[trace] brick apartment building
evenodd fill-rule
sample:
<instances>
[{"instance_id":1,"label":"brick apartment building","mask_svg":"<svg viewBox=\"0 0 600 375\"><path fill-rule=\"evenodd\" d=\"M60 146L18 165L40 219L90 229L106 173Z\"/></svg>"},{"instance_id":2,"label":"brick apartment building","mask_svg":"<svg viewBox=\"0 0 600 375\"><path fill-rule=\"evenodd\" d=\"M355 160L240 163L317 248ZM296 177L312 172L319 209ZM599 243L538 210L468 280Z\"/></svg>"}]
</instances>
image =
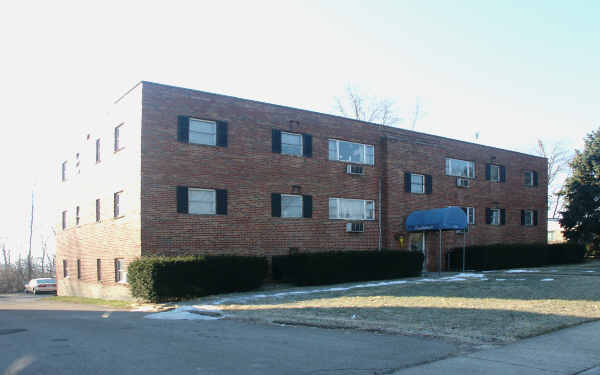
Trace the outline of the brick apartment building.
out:
<instances>
[{"instance_id":1,"label":"brick apartment building","mask_svg":"<svg viewBox=\"0 0 600 375\"><path fill-rule=\"evenodd\" d=\"M438 233L405 233L404 219L415 210L454 206L466 207L470 223L466 244L546 242L546 195L547 189L546 158L303 110L142 81L115 102L109 118L85 133L79 150L72 151L61 166L61 195L58 199L62 215L57 233L57 272L59 295L82 295L109 298L128 298L127 264L137 257L151 255L216 254L271 255L328 250L371 250L384 249L425 251L427 270L438 270ZM462 246L463 236L451 231L443 234L443 249Z\"/></svg>"}]
</instances>

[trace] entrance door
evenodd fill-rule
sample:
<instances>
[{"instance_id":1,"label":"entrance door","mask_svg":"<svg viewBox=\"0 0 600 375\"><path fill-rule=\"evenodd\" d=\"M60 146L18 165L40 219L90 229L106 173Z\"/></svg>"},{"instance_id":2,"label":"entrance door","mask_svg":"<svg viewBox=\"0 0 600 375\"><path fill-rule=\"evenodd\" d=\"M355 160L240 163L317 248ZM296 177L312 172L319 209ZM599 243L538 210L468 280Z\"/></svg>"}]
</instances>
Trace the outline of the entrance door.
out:
<instances>
[{"instance_id":1,"label":"entrance door","mask_svg":"<svg viewBox=\"0 0 600 375\"><path fill-rule=\"evenodd\" d=\"M425 247L425 232L411 232L409 235L409 251L418 251L422 252L424 256L423 263L423 269L426 270L427 260L427 255Z\"/></svg>"}]
</instances>

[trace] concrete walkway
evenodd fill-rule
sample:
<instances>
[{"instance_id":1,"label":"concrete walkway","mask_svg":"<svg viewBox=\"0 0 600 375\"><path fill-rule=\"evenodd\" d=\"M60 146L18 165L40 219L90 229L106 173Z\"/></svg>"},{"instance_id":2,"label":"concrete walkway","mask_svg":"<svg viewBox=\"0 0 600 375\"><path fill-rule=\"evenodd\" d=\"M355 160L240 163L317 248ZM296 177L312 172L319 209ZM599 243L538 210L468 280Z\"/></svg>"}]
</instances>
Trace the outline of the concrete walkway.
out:
<instances>
[{"instance_id":1,"label":"concrete walkway","mask_svg":"<svg viewBox=\"0 0 600 375\"><path fill-rule=\"evenodd\" d=\"M394 373L399 375L416 374L426 375L431 374L488 374L492 375L529 374L561 374L600 375L600 322L593 322L524 340L498 348L481 351L462 356L454 357L422 365L401 370Z\"/></svg>"}]
</instances>

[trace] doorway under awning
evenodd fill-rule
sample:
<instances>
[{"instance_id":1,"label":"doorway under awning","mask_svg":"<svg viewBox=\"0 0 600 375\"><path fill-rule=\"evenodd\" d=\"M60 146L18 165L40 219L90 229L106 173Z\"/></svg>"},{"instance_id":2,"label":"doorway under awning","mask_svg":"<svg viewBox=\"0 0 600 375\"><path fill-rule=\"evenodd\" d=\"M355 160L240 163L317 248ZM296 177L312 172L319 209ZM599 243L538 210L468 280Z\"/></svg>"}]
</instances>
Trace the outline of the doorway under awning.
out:
<instances>
[{"instance_id":1,"label":"doorway under awning","mask_svg":"<svg viewBox=\"0 0 600 375\"><path fill-rule=\"evenodd\" d=\"M442 242L442 231L453 230L463 230L464 239L463 246L463 272L464 266L466 238L466 234L468 226L468 219L466 213L460 207L449 207L418 211L411 212L405 222L406 231L411 232L439 231L440 235L439 264L438 270L441 274Z\"/></svg>"}]
</instances>

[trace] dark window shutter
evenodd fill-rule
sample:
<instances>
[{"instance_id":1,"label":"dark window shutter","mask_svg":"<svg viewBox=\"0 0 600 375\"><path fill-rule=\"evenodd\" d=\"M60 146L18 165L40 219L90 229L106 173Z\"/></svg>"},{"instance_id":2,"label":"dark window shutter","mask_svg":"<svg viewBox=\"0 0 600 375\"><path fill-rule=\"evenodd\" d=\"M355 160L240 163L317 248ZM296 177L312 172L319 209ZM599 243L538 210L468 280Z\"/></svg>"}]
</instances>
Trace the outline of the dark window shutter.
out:
<instances>
[{"instance_id":1,"label":"dark window shutter","mask_svg":"<svg viewBox=\"0 0 600 375\"><path fill-rule=\"evenodd\" d=\"M525 210L521 210L521 225L525 225Z\"/></svg>"},{"instance_id":2,"label":"dark window shutter","mask_svg":"<svg viewBox=\"0 0 600 375\"><path fill-rule=\"evenodd\" d=\"M177 212L180 213L188 213L188 187L184 186L177 186Z\"/></svg>"},{"instance_id":3,"label":"dark window shutter","mask_svg":"<svg viewBox=\"0 0 600 375\"><path fill-rule=\"evenodd\" d=\"M432 176L430 175L425 175L425 190L426 194L431 194L432 192Z\"/></svg>"},{"instance_id":4,"label":"dark window shutter","mask_svg":"<svg viewBox=\"0 0 600 375\"><path fill-rule=\"evenodd\" d=\"M281 153L281 131L276 129L272 129L272 152L275 153Z\"/></svg>"},{"instance_id":5,"label":"dark window shutter","mask_svg":"<svg viewBox=\"0 0 600 375\"><path fill-rule=\"evenodd\" d=\"M221 215L227 215L227 190L217 189L216 192L216 214Z\"/></svg>"},{"instance_id":6,"label":"dark window shutter","mask_svg":"<svg viewBox=\"0 0 600 375\"><path fill-rule=\"evenodd\" d=\"M506 221L506 213L505 209L500 209L500 223L501 225L505 225Z\"/></svg>"},{"instance_id":7,"label":"dark window shutter","mask_svg":"<svg viewBox=\"0 0 600 375\"><path fill-rule=\"evenodd\" d=\"M533 186L538 186L538 175L536 171L533 171Z\"/></svg>"},{"instance_id":8,"label":"dark window shutter","mask_svg":"<svg viewBox=\"0 0 600 375\"><path fill-rule=\"evenodd\" d=\"M189 117L185 116L178 116L178 124L177 141L185 143L189 143Z\"/></svg>"},{"instance_id":9,"label":"dark window shutter","mask_svg":"<svg viewBox=\"0 0 600 375\"><path fill-rule=\"evenodd\" d=\"M303 156L308 157L312 157L312 135L308 134L303 134Z\"/></svg>"},{"instance_id":10,"label":"dark window shutter","mask_svg":"<svg viewBox=\"0 0 600 375\"><path fill-rule=\"evenodd\" d=\"M486 164L486 169L485 176L486 180L491 180L491 166L490 164Z\"/></svg>"},{"instance_id":11,"label":"dark window shutter","mask_svg":"<svg viewBox=\"0 0 600 375\"><path fill-rule=\"evenodd\" d=\"M505 182L506 180L506 170L505 166L500 166L500 182Z\"/></svg>"},{"instance_id":12,"label":"dark window shutter","mask_svg":"<svg viewBox=\"0 0 600 375\"><path fill-rule=\"evenodd\" d=\"M411 192L411 173L409 172L405 172L404 176L405 190L407 192Z\"/></svg>"},{"instance_id":13,"label":"dark window shutter","mask_svg":"<svg viewBox=\"0 0 600 375\"><path fill-rule=\"evenodd\" d=\"M272 216L273 217L281 217L281 194L276 193L272 193L271 196Z\"/></svg>"},{"instance_id":14,"label":"dark window shutter","mask_svg":"<svg viewBox=\"0 0 600 375\"><path fill-rule=\"evenodd\" d=\"M303 217L306 218L312 218L312 196L310 195L303 195Z\"/></svg>"},{"instance_id":15,"label":"dark window shutter","mask_svg":"<svg viewBox=\"0 0 600 375\"><path fill-rule=\"evenodd\" d=\"M533 225L536 226L538 225L538 212L539 211L535 210L533 212Z\"/></svg>"},{"instance_id":16,"label":"dark window shutter","mask_svg":"<svg viewBox=\"0 0 600 375\"><path fill-rule=\"evenodd\" d=\"M491 208L486 208L486 224L491 224L492 222L492 212Z\"/></svg>"},{"instance_id":17,"label":"dark window shutter","mask_svg":"<svg viewBox=\"0 0 600 375\"><path fill-rule=\"evenodd\" d=\"M228 123L226 122L221 121L217 121L216 130L216 144L217 146L226 147L228 146Z\"/></svg>"}]
</instances>

